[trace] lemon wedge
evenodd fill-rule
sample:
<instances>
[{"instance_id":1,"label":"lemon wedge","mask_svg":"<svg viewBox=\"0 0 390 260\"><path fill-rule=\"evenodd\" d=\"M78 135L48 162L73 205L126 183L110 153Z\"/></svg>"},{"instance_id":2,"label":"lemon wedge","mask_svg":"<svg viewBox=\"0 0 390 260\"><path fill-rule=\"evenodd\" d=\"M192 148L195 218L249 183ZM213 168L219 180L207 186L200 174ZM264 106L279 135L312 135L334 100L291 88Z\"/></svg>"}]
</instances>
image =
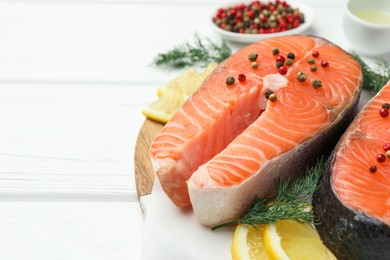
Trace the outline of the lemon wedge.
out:
<instances>
[{"instance_id":1,"label":"lemon wedge","mask_svg":"<svg viewBox=\"0 0 390 260\"><path fill-rule=\"evenodd\" d=\"M185 100L183 97L181 89L177 83L172 83L170 91L165 92L165 94L142 110L142 112L146 117L150 119L161 123L165 123L169 121L172 116L177 110L184 102Z\"/></svg>"},{"instance_id":2,"label":"lemon wedge","mask_svg":"<svg viewBox=\"0 0 390 260\"><path fill-rule=\"evenodd\" d=\"M270 259L267 254L264 242L263 237L265 226L263 225L259 225L255 227L254 226L246 225L239 224L235 230L233 235L233 239L231 251L233 260L248 259L253 259L266 260Z\"/></svg>"},{"instance_id":3,"label":"lemon wedge","mask_svg":"<svg viewBox=\"0 0 390 260\"><path fill-rule=\"evenodd\" d=\"M218 64L213 62L206 67L202 73L198 73L194 68L190 68L174 79L172 80L162 87L157 88L157 92L158 100L155 101L142 110L142 113L148 118L155 121L163 123L167 123L173 115L179 108L200 86L206 77L213 71L214 71Z\"/></svg>"},{"instance_id":4,"label":"lemon wedge","mask_svg":"<svg viewBox=\"0 0 390 260\"><path fill-rule=\"evenodd\" d=\"M289 220L280 220L274 224L266 225L263 238L266 246L267 253L271 259L280 259L303 260L316 259L321 260L336 259L332 252L323 244L316 230L310 224L304 224Z\"/></svg>"},{"instance_id":5,"label":"lemon wedge","mask_svg":"<svg viewBox=\"0 0 390 260\"><path fill-rule=\"evenodd\" d=\"M218 63L212 62L207 65L207 66L202 73L198 73L198 72L195 68L191 68L187 70L177 77L163 86L157 89L157 96L160 97L168 91L172 89L172 85L178 84L182 89L182 93L184 98L186 99L190 96L196 91L207 76L212 72L213 72L218 65Z\"/></svg>"},{"instance_id":6,"label":"lemon wedge","mask_svg":"<svg viewBox=\"0 0 390 260\"><path fill-rule=\"evenodd\" d=\"M196 91L197 88L199 87L203 80L201 76L195 69L196 68L190 68L177 77L173 80L169 82L165 85L164 86L157 89L157 93L158 97L162 96L166 93L173 90L172 89L176 86L174 85L178 85L182 87L182 93L184 97L185 98L186 98Z\"/></svg>"},{"instance_id":7,"label":"lemon wedge","mask_svg":"<svg viewBox=\"0 0 390 260\"><path fill-rule=\"evenodd\" d=\"M214 62L210 62L202 73L200 74L203 79L205 79L209 74L215 70L218 65L218 63Z\"/></svg>"}]
</instances>

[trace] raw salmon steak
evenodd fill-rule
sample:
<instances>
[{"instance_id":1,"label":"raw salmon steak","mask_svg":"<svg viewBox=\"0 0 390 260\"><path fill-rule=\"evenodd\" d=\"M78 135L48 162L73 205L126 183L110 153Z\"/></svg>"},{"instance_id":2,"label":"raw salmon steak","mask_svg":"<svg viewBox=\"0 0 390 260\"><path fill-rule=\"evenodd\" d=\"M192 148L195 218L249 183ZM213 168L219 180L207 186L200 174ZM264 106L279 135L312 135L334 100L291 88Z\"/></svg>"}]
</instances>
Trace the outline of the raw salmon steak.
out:
<instances>
[{"instance_id":1,"label":"raw salmon steak","mask_svg":"<svg viewBox=\"0 0 390 260\"><path fill-rule=\"evenodd\" d=\"M165 126L152 143L150 154L155 171L165 192L178 207L192 206L196 215L201 223L208 226L235 219L249 206L256 197L266 195L272 191L274 179L292 177L304 171L308 162L318 154L325 143L336 138L353 117L361 89L362 75L360 66L351 56L340 48L323 39L309 36L286 36L271 38L245 47L220 64L216 70L205 80L199 90L192 95ZM236 80L231 85L227 83L229 76ZM239 80L239 74L245 74L245 80ZM283 63L282 68L278 68L277 60Z\"/></svg>"},{"instance_id":2,"label":"raw salmon steak","mask_svg":"<svg viewBox=\"0 0 390 260\"><path fill-rule=\"evenodd\" d=\"M386 155L386 150L390 150L390 118L386 112L380 110L386 110L390 103L390 81L362 110L341 138L323 176L320 188L313 199L314 211L321 223L317 228L324 242L339 259L390 259L390 159Z\"/></svg>"}]
</instances>

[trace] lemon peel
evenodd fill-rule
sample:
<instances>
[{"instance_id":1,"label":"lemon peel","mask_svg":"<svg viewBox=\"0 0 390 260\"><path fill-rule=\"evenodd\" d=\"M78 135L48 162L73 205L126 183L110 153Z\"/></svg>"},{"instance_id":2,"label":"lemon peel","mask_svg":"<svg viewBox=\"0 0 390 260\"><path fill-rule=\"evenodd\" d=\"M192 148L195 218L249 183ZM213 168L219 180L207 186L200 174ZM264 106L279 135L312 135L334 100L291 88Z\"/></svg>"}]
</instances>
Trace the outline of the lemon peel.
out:
<instances>
[{"instance_id":1,"label":"lemon peel","mask_svg":"<svg viewBox=\"0 0 390 260\"><path fill-rule=\"evenodd\" d=\"M218 64L212 61L204 70L203 72L199 73L193 67L187 70L174 79L169 82L163 86L157 89L157 93L158 99L150 104L140 112L149 119L162 123L167 123L173 115L180 107L200 86L204 80L210 73L214 71Z\"/></svg>"}]
</instances>

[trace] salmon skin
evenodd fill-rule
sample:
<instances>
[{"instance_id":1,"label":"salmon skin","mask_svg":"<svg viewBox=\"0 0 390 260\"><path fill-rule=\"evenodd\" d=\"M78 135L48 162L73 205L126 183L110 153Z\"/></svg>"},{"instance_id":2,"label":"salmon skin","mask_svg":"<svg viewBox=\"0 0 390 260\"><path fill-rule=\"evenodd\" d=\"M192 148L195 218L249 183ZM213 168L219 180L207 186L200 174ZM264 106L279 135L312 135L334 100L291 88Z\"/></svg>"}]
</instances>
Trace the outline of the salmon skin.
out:
<instances>
[{"instance_id":1,"label":"salmon skin","mask_svg":"<svg viewBox=\"0 0 390 260\"><path fill-rule=\"evenodd\" d=\"M390 103L390 81L384 88L365 106L341 138L324 172L319 190L314 194L313 201L314 212L320 224L317 228L325 244L335 255L339 259L390 259L390 159L388 158L383 162L377 161L377 155L386 153L383 146L390 142L390 118L380 116L379 111L384 103ZM372 166L376 166L376 171L370 170Z\"/></svg>"},{"instance_id":2,"label":"salmon skin","mask_svg":"<svg viewBox=\"0 0 390 260\"><path fill-rule=\"evenodd\" d=\"M315 157L324 145L342 132L342 127L348 124L354 113L361 89L362 77L360 65L346 52L324 39L315 37L299 35L270 38L245 47L220 64L216 70L205 80L199 90L191 96L159 133L151 145L150 154L153 166L165 192L178 207L192 207L200 223L210 226L235 219L248 207L255 197L267 195L272 189L274 180L278 178L292 177L304 171L309 160ZM280 74L276 64L277 55L283 56L286 60L289 53L295 54L291 65L284 64L288 72ZM252 61L248 58L251 53L258 55L256 62L258 66L252 66ZM266 95L270 90L278 98L273 101L267 99ZM307 79L303 82L296 77L299 72L305 73ZM228 85L225 80L231 76L235 78L234 85ZM244 74L247 79L243 82L238 80L238 74ZM322 82L322 86L313 87L314 80ZM323 68L320 64L323 59L330 65ZM312 51L318 51L319 57L312 57ZM314 59L315 64L309 64L310 57ZM312 65L317 67L316 71L311 70ZM275 56L276 48L280 53Z\"/></svg>"}]
</instances>

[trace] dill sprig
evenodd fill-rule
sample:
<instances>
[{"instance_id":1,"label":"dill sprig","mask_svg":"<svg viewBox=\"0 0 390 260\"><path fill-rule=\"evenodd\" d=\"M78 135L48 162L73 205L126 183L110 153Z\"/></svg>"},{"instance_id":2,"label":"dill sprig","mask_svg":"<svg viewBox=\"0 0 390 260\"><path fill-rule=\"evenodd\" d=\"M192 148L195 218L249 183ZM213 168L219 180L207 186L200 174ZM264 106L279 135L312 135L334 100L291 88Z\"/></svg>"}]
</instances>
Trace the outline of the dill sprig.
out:
<instances>
[{"instance_id":1,"label":"dill sprig","mask_svg":"<svg viewBox=\"0 0 390 260\"><path fill-rule=\"evenodd\" d=\"M157 55L153 62L155 65L175 69L180 69L189 66L194 66L198 65L204 67L209 63L214 61L218 63L222 61L231 56L232 52L230 48L229 48L224 40L220 45L215 44L208 38L202 39L198 34L194 34L194 44L186 43L179 45L175 47L171 50L165 53Z\"/></svg>"},{"instance_id":2,"label":"dill sprig","mask_svg":"<svg viewBox=\"0 0 390 260\"><path fill-rule=\"evenodd\" d=\"M289 200L293 201L300 200L307 200L309 196L310 196L317 190L318 186L318 181L322 173L324 165L324 159L322 158L317 161L317 163L312 168L308 168L307 172L305 177L293 180L287 179L283 181L276 182L276 200Z\"/></svg>"},{"instance_id":3,"label":"dill sprig","mask_svg":"<svg viewBox=\"0 0 390 260\"><path fill-rule=\"evenodd\" d=\"M378 60L375 65L374 69L370 68L356 53L351 53L354 58L359 62L362 68L363 74L363 88L373 91L375 94L380 91L383 86L390 80L390 62L385 60L383 57Z\"/></svg>"},{"instance_id":4,"label":"dill sprig","mask_svg":"<svg viewBox=\"0 0 390 260\"><path fill-rule=\"evenodd\" d=\"M322 173L324 166L324 159L321 158L316 165L309 169L307 169L307 173L305 177L300 179L279 181L275 182L276 194L272 199L262 198L256 199L252 207L251 207L244 213L242 217L235 221L224 223L216 226L211 229L214 230L226 226L238 224L258 225L261 224L272 224L279 220L289 219L301 223L314 223L314 217L311 208L311 204L307 201L318 188L319 179Z\"/></svg>"}]
</instances>

